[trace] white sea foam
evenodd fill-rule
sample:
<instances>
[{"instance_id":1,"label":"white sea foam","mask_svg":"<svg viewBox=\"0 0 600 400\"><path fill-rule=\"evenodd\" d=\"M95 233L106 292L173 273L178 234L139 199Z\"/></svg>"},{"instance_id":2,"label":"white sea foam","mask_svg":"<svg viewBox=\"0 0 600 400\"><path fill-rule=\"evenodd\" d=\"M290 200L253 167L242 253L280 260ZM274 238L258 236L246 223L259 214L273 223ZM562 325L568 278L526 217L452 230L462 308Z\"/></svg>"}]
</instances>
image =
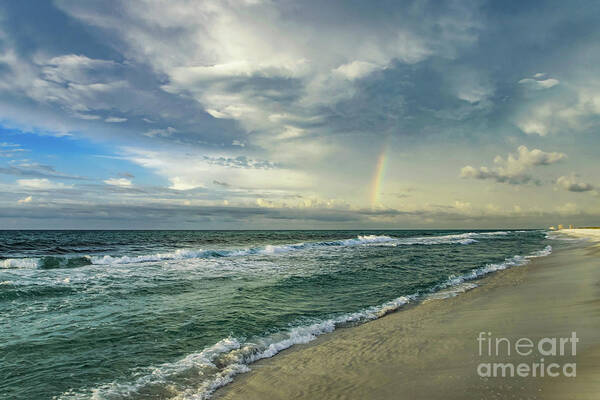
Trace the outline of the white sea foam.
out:
<instances>
[{"instance_id":1,"label":"white sea foam","mask_svg":"<svg viewBox=\"0 0 600 400\"><path fill-rule=\"evenodd\" d=\"M478 242L473 237L473 233L465 233L467 234L448 235L442 236L420 237L409 238L399 239L396 244L397 246L404 245L427 245L450 244L470 244Z\"/></svg>"},{"instance_id":2,"label":"white sea foam","mask_svg":"<svg viewBox=\"0 0 600 400\"><path fill-rule=\"evenodd\" d=\"M458 296L460 294L464 293L479 286L475 283L469 282L464 282L456 285L447 289L436 292L430 294L425 297L425 301L432 300L438 300L445 299Z\"/></svg>"},{"instance_id":3,"label":"white sea foam","mask_svg":"<svg viewBox=\"0 0 600 400\"><path fill-rule=\"evenodd\" d=\"M0 268L12 269L33 268L37 268L40 264L40 258L10 258L8 259L0 260Z\"/></svg>"},{"instance_id":4,"label":"white sea foam","mask_svg":"<svg viewBox=\"0 0 600 400\"><path fill-rule=\"evenodd\" d=\"M477 242L476 238L482 239L497 236L505 236L510 234L510 232L502 231L498 231L494 232L470 232L459 234L454 234L438 236L434 236L414 237L398 239L396 245L427 245L450 244L471 244Z\"/></svg>"},{"instance_id":5,"label":"white sea foam","mask_svg":"<svg viewBox=\"0 0 600 400\"><path fill-rule=\"evenodd\" d=\"M552 247L549 245L543 249L532 253L532 254L526 256L524 257L528 259L533 258L542 257L550 255L552 252Z\"/></svg>"}]
</instances>

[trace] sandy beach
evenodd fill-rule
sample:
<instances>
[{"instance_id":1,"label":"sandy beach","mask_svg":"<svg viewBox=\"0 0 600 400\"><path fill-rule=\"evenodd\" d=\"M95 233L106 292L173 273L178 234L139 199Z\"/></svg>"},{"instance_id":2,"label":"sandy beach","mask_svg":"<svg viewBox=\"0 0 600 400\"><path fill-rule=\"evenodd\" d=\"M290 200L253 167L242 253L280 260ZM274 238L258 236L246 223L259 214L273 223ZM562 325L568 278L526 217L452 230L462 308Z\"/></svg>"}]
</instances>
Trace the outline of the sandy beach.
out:
<instances>
[{"instance_id":1,"label":"sandy beach","mask_svg":"<svg viewBox=\"0 0 600 400\"><path fill-rule=\"evenodd\" d=\"M591 242L600 242L600 228L593 229L564 229L556 232L560 235L564 235L574 237L587 239Z\"/></svg>"},{"instance_id":2,"label":"sandy beach","mask_svg":"<svg viewBox=\"0 0 600 400\"><path fill-rule=\"evenodd\" d=\"M566 242L555 245L555 251L549 256L533 260L530 264L499 272L477 282L478 287L456 297L440 300L429 300L357 327L342 329L320 337L308 344L295 346L273 358L260 361L251 366L252 371L237 377L233 382L215 393L215 398L224 399L511 399L596 399L600 390L600 267L600 259L594 243ZM575 333L578 340L574 356L569 343L563 355L540 355L538 348L529 355L518 355L514 348L509 356L506 349L495 354L483 352L477 339L489 331L489 338L504 338L512 344L524 338L535 343L545 339L566 340ZM576 364L576 377L562 373L557 377L540 376L482 377L477 372L481 363L499 363L521 364L557 363L561 368L566 364ZM589 233L578 230L567 234L582 237L595 237L600 231Z\"/></svg>"}]
</instances>

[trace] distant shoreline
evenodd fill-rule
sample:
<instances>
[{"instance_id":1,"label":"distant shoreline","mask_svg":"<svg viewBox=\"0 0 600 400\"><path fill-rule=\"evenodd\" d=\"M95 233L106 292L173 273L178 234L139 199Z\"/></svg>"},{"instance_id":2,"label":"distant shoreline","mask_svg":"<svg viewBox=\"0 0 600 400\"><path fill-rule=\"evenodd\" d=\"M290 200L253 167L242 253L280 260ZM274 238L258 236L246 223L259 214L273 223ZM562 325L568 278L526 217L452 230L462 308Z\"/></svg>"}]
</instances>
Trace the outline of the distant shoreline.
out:
<instances>
[{"instance_id":1,"label":"distant shoreline","mask_svg":"<svg viewBox=\"0 0 600 400\"><path fill-rule=\"evenodd\" d=\"M563 229L555 232L559 234L574 237L586 239L590 240L594 242L600 242L600 227L592 227L588 228Z\"/></svg>"}]
</instances>

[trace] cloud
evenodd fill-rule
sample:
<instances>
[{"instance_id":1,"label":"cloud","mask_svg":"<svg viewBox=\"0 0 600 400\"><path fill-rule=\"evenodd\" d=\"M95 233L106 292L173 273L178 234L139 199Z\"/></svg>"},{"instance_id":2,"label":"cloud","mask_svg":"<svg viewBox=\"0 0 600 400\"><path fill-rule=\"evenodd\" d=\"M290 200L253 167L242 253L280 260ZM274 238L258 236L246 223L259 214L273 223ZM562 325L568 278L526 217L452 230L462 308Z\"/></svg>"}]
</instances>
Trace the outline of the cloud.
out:
<instances>
[{"instance_id":1,"label":"cloud","mask_svg":"<svg viewBox=\"0 0 600 400\"><path fill-rule=\"evenodd\" d=\"M191 100L208 115L218 120L235 120L244 131L267 135L283 133L286 126L299 129L307 129L301 124L269 119L272 114L286 114L301 120L337 114L332 108L341 101L351 99L360 89L361 81L368 78L375 72L395 67L399 64L412 65L436 57L452 59L463 49L475 44L481 25L478 21L479 7L452 2L424 3L417 7L392 7L384 12L361 6L349 7L343 3L331 2L326 5L308 2L299 6L280 2L224 2L191 4L183 0L170 2L168 6L158 3L141 8L126 1L117 2L120 13L116 14L80 2L64 0L57 4L67 14L88 25L110 33L130 63L149 65L163 83L161 89L177 98ZM165 130L147 131L150 136L164 136ZM170 125L180 130L180 126Z\"/></svg>"},{"instance_id":2,"label":"cloud","mask_svg":"<svg viewBox=\"0 0 600 400\"><path fill-rule=\"evenodd\" d=\"M33 60L24 58L13 49L9 48L7 55L3 60L7 71L3 79L4 83L0 84L0 91L10 91L40 103L48 105L55 105L75 118L87 120L96 120L102 117L89 112L93 110L109 110L122 103L121 99L126 98L125 94L129 87L128 82L116 76L119 68L118 64L110 60L92 59L82 55L68 54L49 58L39 54Z\"/></svg>"},{"instance_id":3,"label":"cloud","mask_svg":"<svg viewBox=\"0 0 600 400\"><path fill-rule=\"evenodd\" d=\"M0 173L3 174L18 176L42 178L55 178L75 180L85 180L89 178L60 172L52 166L33 162L22 162L17 164L4 167L0 167Z\"/></svg>"},{"instance_id":4,"label":"cloud","mask_svg":"<svg viewBox=\"0 0 600 400\"><path fill-rule=\"evenodd\" d=\"M89 114L78 113L74 113L74 117L75 116L78 118L86 120L97 120L101 119L101 117L97 115Z\"/></svg>"},{"instance_id":5,"label":"cloud","mask_svg":"<svg viewBox=\"0 0 600 400\"><path fill-rule=\"evenodd\" d=\"M362 78L381 68L381 67L375 64L370 62L360 61L356 60L338 67L333 70L333 74L338 74L343 77L349 80L353 80Z\"/></svg>"},{"instance_id":6,"label":"cloud","mask_svg":"<svg viewBox=\"0 0 600 400\"><path fill-rule=\"evenodd\" d=\"M144 133L144 136L153 137L161 136L162 137L169 137L173 135L173 133L177 132L177 129L176 129L172 127L166 127L168 128L160 129L152 129Z\"/></svg>"},{"instance_id":7,"label":"cloud","mask_svg":"<svg viewBox=\"0 0 600 400\"><path fill-rule=\"evenodd\" d=\"M71 185L67 185L63 183L50 181L50 180L44 178L42 179L19 179L16 181L19 187L20 186L28 189L41 190L68 189L74 187Z\"/></svg>"},{"instance_id":8,"label":"cloud","mask_svg":"<svg viewBox=\"0 0 600 400\"><path fill-rule=\"evenodd\" d=\"M530 150L524 145L518 147L516 155L510 153L505 159L499 155L495 157L494 163L497 167L491 168L483 166L479 168L475 168L469 165L462 168L459 176L463 178L491 179L501 183L519 184L523 184L531 182L539 184L539 181L534 179L528 172L532 167L550 165L565 159L567 155L557 152L545 152L539 149Z\"/></svg>"},{"instance_id":9,"label":"cloud","mask_svg":"<svg viewBox=\"0 0 600 400\"><path fill-rule=\"evenodd\" d=\"M550 212L539 212L534 209L528 210L515 209L505 210L493 205L485 208L477 209L463 206L425 207L407 210L399 209L364 209L313 207L282 207L268 203L239 206L213 205L198 205L182 202L181 205L149 202L132 205L106 204L95 204L93 208L80 204L62 204L50 203L40 207L0 207L0 221L11 220L16 215L35 223L32 227L38 228L55 226L57 220L68 221L68 227L121 228L155 228L194 227L201 223L205 226L225 226L235 228L241 225L255 228L278 227L287 226L291 223L298 227L329 227L342 226L347 227L364 226L379 227L386 226L393 227L400 223L404 226L420 226L427 221L434 221L437 226L456 228L457 224L466 222L471 226L485 227L491 221L496 226L545 226L543 221L554 220L557 212L562 216L574 218L573 223L596 220L600 217L598 213L583 213L573 202L556 207Z\"/></svg>"},{"instance_id":10,"label":"cloud","mask_svg":"<svg viewBox=\"0 0 600 400\"><path fill-rule=\"evenodd\" d=\"M600 119L600 81L586 80L581 82L574 82L555 95L548 95L534 96L519 107L515 121L516 126L526 134L544 136L552 133L557 134L564 134L584 132L594 132Z\"/></svg>"},{"instance_id":11,"label":"cloud","mask_svg":"<svg viewBox=\"0 0 600 400\"><path fill-rule=\"evenodd\" d=\"M103 182L108 185L124 187L128 187L132 186L132 183L130 179L122 178L112 178L108 179L103 181Z\"/></svg>"},{"instance_id":12,"label":"cloud","mask_svg":"<svg viewBox=\"0 0 600 400\"><path fill-rule=\"evenodd\" d=\"M206 187L215 180L228 183L235 187L247 190L266 190L277 191L300 190L305 189L313 179L302 171L285 168L274 161L251 158L246 156L212 155L201 156L187 152L153 151L129 147L123 149L123 156L131 162L153 171L170 182L170 188L177 190L188 190Z\"/></svg>"},{"instance_id":13,"label":"cloud","mask_svg":"<svg viewBox=\"0 0 600 400\"><path fill-rule=\"evenodd\" d=\"M18 200L18 204L23 204L30 203L32 200L32 196L28 196L26 197Z\"/></svg>"},{"instance_id":14,"label":"cloud","mask_svg":"<svg viewBox=\"0 0 600 400\"><path fill-rule=\"evenodd\" d=\"M25 152L28 150L21 148L22 147L18 144L4 142L1 142L3 143L0 143L0 157L11 158L13 158L19 156L21 152Z\"/></svg>"},{"instance_id":15,"label":"cloud","mask_svg":"<svg viewBox=\"0 0 600 400\"><path fill-rule=\"evenodd\" d=\"M204 187L203 183L196 183L184 177L174 176L169 178L171 184L169 187L170 189L180 191L190 190Z\"/></svg>"},{"instance_id":16,"label":"cloud","mask_svg":"<svg viewBox=\"0 0 600 400\"><path fill-rule=\"evenodd\" d=\"M108 123L122 123L127 121L128 120L127 118L117 117L106 117L104 121Z\"/></svg>"},{"instance_id":17,"label":"cloud","mask_svg":"<svg viewBox=\"0 0 600 400\"><path fill-rule=\"evenodd\" d=\"M258 160L249 158L245 156L229 157L214 157L204 156L204 160L207 164L212 165L218 165L230 168L238 168L261 169L269 169L278 168L278 164L267 160Z\"/></svg>"},{"instance_id":18,"label":"cloud","mask_svg":"<svg viewBox=\"0 0 600 400\"><path fill-rule=\"evenodd\" d=\"M546 79L541 79L523 78L518 83L527 87L533 89L539 90L552 88L560 83L560 81L556 79L552 78Z\"/></svg>"},{"instance_id":19,"label":"cloud","mask_svg":"<svg viewBox=\"0 0 600 400\"><path fill-rule=\"evenodd\" d=\"M594 190L594 186L588 183L577 182L576 178L573 174L572 176L562 176L556 179L556 184L564 189L571 192L586 192Z\"/></svg>"},{"instance_id":20,"label":"cloud","mask_svg":"<svg viewBox=\"0 0 600 400\"><path fill-rule=\"evenodd\" d=\"M380 195L384 205L402 210L427 202L428 197L458 199L449 218L436 209L420 208L428 220L482 218L512 208L520 188L486 187L495 193L493 207L484 208L491 201L468 181L447 180L447 167L460 168L455 160L482 153L482 146L499 146L511 139L516 148L523 133L545 136L544 143L527 146L564 149L587 176L593 176L595 135L600 122L597 25L594 18L600 6L590 2L577 9L554 1L527 8L517 4L511 11L475 0L386 2L374 7L364 2L319 1L287 2L191 2L187 1L147 2L141 7L124 0L115 0L111 7L73 0L58 0L40 5L38 14L16 1L0 6L0 125L9 130L6 141L24 130L34 135L70 135L69 142L58 140L61 172L28 162L3 163L0 171L20 179L77 180L69 190L42 197L20 185L0 182L8 206L31 194L41 208L47 202L82 202L76 213L104 204L156 202L156 208L173 204L229 204L258 212L257 199L279 220L299 204L322 205L347 202L358 208L367 204L366 196L355 189L370 187L378 155L387 147L387 168ZM537 159L528 148L526 154L502 155L496 162L470 161L462 176L511 183L542 183L542 165L555 164L551 159ZM525 191L532 201L548 211L571 195L551 187ZM23 143L31 143L31 158L42 164L57 154L54 144L23 134ZM89 180L77 176L80 160L89 158L89 152L118 155L119 160L97 159ZM117 172L130 169L139 177L131 186L109 185L102 180L134 179ZM398 181L419 188L404 200L390 193L402 193ZM386 215L347 217L333 211L325 216L361 222ZM22 156L16 147L0 147L0 154L9 159ZM587 131L573 142L556 136ZM587 195L579 206L590 211L595 206ZM236 218L236 214L222 212L206 218ZM194 218L178 208L166 209L172 213ZM431 167L414 170L413 166L424 161ZM71 147L81 154L67 154ZM100 171L114 171L103 177Z\"/></svg>"},{"instance_id":21,"label":"cloud","mask_svg":"<svg viewBox=\"0 0 600 400\"><path fill-rule=\"evenodd\" d=\"M222 182L217 180L213 180L213 184L224 187L231 187L231 185L225 182Z\"/></svg>"}]
</instances>

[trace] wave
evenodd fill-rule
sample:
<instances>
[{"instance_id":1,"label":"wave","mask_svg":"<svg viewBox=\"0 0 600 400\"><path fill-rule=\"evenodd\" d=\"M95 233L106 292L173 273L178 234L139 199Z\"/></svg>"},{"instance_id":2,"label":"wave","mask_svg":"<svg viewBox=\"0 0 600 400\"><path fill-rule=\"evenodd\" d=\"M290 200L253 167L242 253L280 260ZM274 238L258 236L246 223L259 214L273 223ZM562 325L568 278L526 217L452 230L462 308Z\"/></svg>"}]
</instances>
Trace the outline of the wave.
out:
<instances>
[{"instance_id":1,"label":"wave","mask_svg":"<svg viewBox=\"0 0 600 400\"><path fill-rule=\"evenodd\" d=\"M321 334L332 332L339 327L352 325L376 319L395 311L412 302L419 301L441 300L453 297L479 286L468 281L480 278L490 273L516 266L525 265L531 259L550 255L553 247L547 246L526 256L517 255L506 259L500 263L486 265L461 276L450 276L448 280L424 293L417 293L400 297L380 305L366 308L360 311L295 327L265 337L253 338L247 341L230 336L197 353L193 353L175 362L147 368L142 375L133 382L112 382L90 390L92 398L120 398L152 391L157 393L165 389L160 386L169 386L171 396L173 388L178 392L177 399L209 399L215 390L230 383L236 375L249 371L249 365L258 360L271 357L296 344L308 343ZM59 399L78 399L82 397L81 393L69 393L62 394ZM200 384L194 384L199 376L211 377Z\"/></svg>"},{"instance_id":2,"label":"wave","mask_svg":"<svg viewBox=\"0 0 600 400\"><path fill-rule=\"evenodd\" d=\"M472 232L461 234L438 236L406 238L396 238L385 235L360 235L355 238L341 240L274 245L242 249L220 250L201 250L180 249L170 252L136 256L123 256L117 257L108 255L90 257L91 264L122 264L152 262L171 260L202 258L231 257L254 255L271 255L322 247L346 247L362 245L388 245L392 246L411 245L464 244L476 243L475 237L501 236L508 235L510 232L500 231L498 232Z\"/></svg>"},{"instance_id":3,"label":"wave","mask_svg":"<svg viewBox=\"0 0 600 400\"><path fill-rule=\"evenodd\" d=\"M12 269L31 268L37 268L39 264L39 258L20 258L14 259L10 258L6 259L0 260L0 268Z\"/></svg>"},{"instance_id":4,"label":"wave","mask_svg":"<svg viewBox=\"0 0 600 400\"><path fill-rule=\"evenodd\" d=\"M335 246L352 246L390 242L397 239L388 236L366 235L355 238L333 241L315 242L277 245L268 245L260 247L241 249L223 249L209 250L179 249L169 252L135 256L113 256L109 255L97 256L57 257L52 256L31 258L12 258L0 260L0 268L13 268L17 269L28 268L40 268L44 269L77 267L91 264L98 265L125 264L187 259L230 257L254 255L270 255L318 247Z\"/></svg>"},{"instance_id":5,"label":"wave","mask_svg":"<svg viewBox=\"0 0 600 400\"><path fill-rule=\"evenodd\" d=\"M491 232L470 232L459 234L454 234L439 236L429 236L405 238L397 239L397 241L394 245L398 246L405 245L432 245L455 244L471 244L479 241L475 239L482 239L491 238L497 236L505 236L510 234L510 232L504 231L495 231Z\"/></svg>"},{"instance_id":6,"label":"wave","mask_svg":"<svg viewBox=\"0 0 600 400\"><path fill-rule=\"evenodd\" d=\"M430 293L432 294L427 295L424 301L436 300L440 300L458 296L458 295L466 292L480 286L476 284L471 282L465 282L456 285L447 289L436 292Z\"/></svg>"},{"instance_id":7,"label":"wave","mask_svg":"<svg viewBox=\"0 0 600 400\"><path fill-rule=\"evenodd\" d=\"M363 245L401 246L410 245L433 245L460 244L464 245L476 243L480 239L507 235L511 232L501 231L495 232L470 232L459 234L402 238L396 238L385 235L360 235L355 238L329 241L273 245L241 249L179 249L169 252L142 255L122 256L103 255L97 256L53 256L33 258L13 258L0 260L0 268L39 268L43 269L62 268L73 268L92 264L97 265L126 264L167 261L174 260L208 258L235 257L257 255L272 255L323 247L347 247Z\"/></svg>"},{"instance_id":8,"label":"wave","mask_svg":"<svg viewBox=\"0 0 600 400\"><path fill-rule=\"evenodd\" d=\"M63 257L45 256L47 257L29 258L12 258L0 260L0 268L11 269L33 269L37 268L42 269L73 268L79 267L93 264L90 258L86 256L82 257Z\"/></svg>"},{"instance_id":9,"label":"wave","mask_svg":"<svg viewBox=\"0 0 600 400\"><path fill-rule=\"evenodd\" d=\"M502 270L515 266L521 266L527 264L531 259L550 255L552 252L552 247L549 245L543 249L532 253L530 255L524 256L517 255L510 258L506 259L501 263L492 264L488 264L483 267L478 268L471 271L469 273L457 276L450 276L448 280L442 284L437 286L436 288L440 289L461 284L466 281L478 279L490 273Z\"/></svg>"},{"instance_id":10,"label":"wave","mask_svg":"<svg viewBox=\"0 0 600 400\"><path fill-rule=\"evenodd\" d=\"M202 258L232 257L254 255L270 255L319 247L336 246L354 246L368 244L391 242L397 239L388 236L366 235L355 238L335 241L314 242L290 244L274 245L242 249L202 250L179 249L173 252L161 253L148 255L115 257L111 256L104 256L90 257L92 264L123 264L185 259Z\"/></svg>"},{"instance_id":11,"label":"wave","mask_svg":"<svg viewBox=\"0 0 600 400\"><path fill-rule=\"evenodd\" d=\"M186 377L213 373L211 379L192 387L179 387L178 399L208 399L215 390L231 382L236 374L249 371L249 365L258 360L271 357L296 344L304 344L314 340L317 336L334 331L337 327L351 325L376 319L396 310L418 297L415 295L403 296L378 306L369 307L361 311L296 327L264 337L256 338L246 342L236 338L228 337L197 353L193 353L173 363L166 363L153 367L147 368L146 373L134 382L124 383L113 382L99 387L92 390L93 398L120 398L137 394L147 390L160 390L157 386L168 383L171 388L179 386L177 382L190 382ZM58 399L79 399L82 395L73 393L66 393Z\"/></svg>"}]
</instances>

